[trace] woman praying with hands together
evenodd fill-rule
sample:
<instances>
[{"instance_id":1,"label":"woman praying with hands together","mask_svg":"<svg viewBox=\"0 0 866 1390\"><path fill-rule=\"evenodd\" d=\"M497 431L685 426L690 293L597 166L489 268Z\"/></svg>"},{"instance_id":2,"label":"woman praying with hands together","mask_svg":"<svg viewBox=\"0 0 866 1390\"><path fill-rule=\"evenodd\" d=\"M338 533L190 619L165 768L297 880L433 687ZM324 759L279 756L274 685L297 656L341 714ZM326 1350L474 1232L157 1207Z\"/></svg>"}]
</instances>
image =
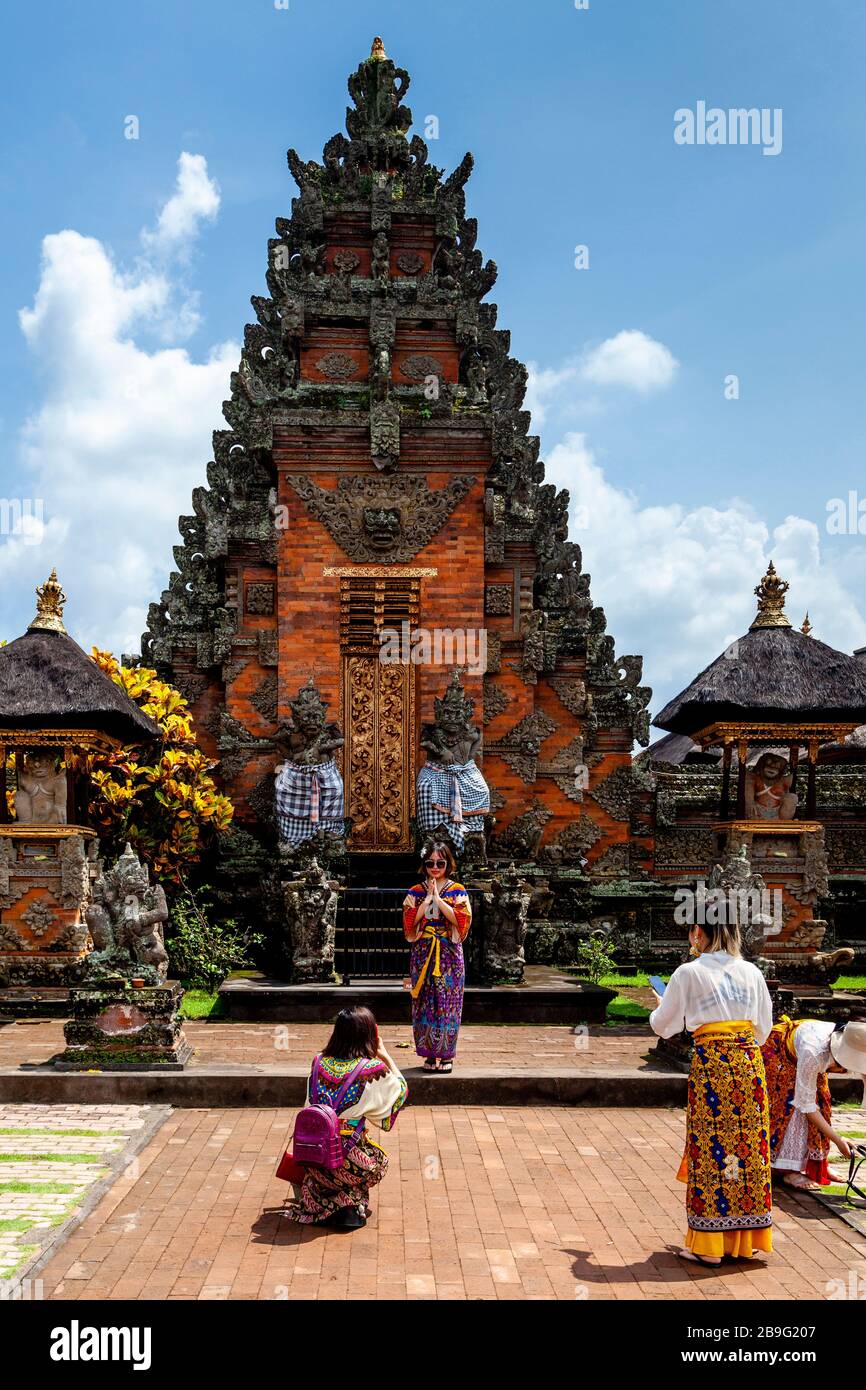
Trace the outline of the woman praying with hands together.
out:
<instances>
[{"instance_id":1,"label":"woman praying with hands together","mask_svg":"<svg viewBox=\"0 0 866 1390\"><path fill-rule=\"evenodd\" d=\"M425 1071L449 1073L452 1069L461 1019L465 976L462 945L469 931L472 913L467 891L455 878L455 861L451 850L445 843L433 842L422 855L423 881L410 889L403 903L404 932L411 945L410 970L414 1040L417 1054L425 1058Z\"/></svg>"}]
</instances>

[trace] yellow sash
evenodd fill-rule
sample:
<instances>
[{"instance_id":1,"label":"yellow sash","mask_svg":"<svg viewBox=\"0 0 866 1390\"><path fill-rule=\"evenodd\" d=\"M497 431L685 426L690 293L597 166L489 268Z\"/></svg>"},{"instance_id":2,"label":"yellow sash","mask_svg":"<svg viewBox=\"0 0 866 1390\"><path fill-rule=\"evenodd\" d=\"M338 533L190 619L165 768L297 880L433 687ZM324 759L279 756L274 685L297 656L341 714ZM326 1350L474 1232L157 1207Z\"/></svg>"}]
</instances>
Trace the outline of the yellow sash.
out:
<instances>
[{"instance_id":1,"label":"yellow sash","mask_svg":"<svg viewBox=\"0 0 866 1390\"><path fill-rule=\"evenodd\" d=\"M693 1038L705 1041L713 1037L722 1037L745 1033L754 1041L754 1028L751 1021L721 1021L714 1023L708 1023L700 1026L694 1031Z\"/></svg>"},{"instance_id":2,"label":"yellow sash","mask_svg":"<svg viewBox=\"0 0 866 1390\"><path fill-rule=\"evenodd\" d=\"M422 939L430 939L431 943L427 957L420 972L416 983L411 990L411 998L417 998L423 987L431 960L434 960L433 978L441 977L441 965L440 958L442 941L447 941L450 937L450 931L445 933L438 933L432 924L427 924L422 934Z\"/></svg>"}]
</instances>

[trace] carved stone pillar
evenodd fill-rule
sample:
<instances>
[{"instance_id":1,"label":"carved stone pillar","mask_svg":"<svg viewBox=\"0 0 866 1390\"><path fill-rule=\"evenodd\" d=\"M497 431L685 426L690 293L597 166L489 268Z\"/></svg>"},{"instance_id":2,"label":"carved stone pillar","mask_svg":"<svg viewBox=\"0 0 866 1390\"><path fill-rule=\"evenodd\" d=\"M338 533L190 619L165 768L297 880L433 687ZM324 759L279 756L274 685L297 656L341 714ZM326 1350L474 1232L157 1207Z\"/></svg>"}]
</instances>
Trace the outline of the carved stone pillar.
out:
<instances>
[{"instance_id":1,"label":"carved stone pillar","mask_svg":"<svg viewBox=\"0 0 866 1390\"><path fill-rule=\"evenodd\" d=\"M311 863L296 879L283 883L282 888L287 951L290 959L293 983L334 983L334 960L338 893L314 857Z\"/></svg>"},{"instance_id":2,"label":"carved stone pillar","mask_svg":"<svg viewBox=\"0 0 866 1390\"><path fill-rule=\"evenodd\" d=\"M71 826L22 827L15 823L0 828L0 987L18 989L37 987L62 987L77 983L81 978L90 940L85 914L91 895L91 879L95 872L96 835L93 831Z\"/></svg>"},{"instance_id":3,"label":"carved stone pillar","mask_svg":"<svg viewBox=\"0 0 866 1390\"><path fill-rule=\"evenodd\" d=\"M484 893L484 939L482 969L486 979L492 983L523 983L525 962L524 945L527 927L528 911L532 895L531 887L520 875L513 864L504 873L493 878L489 891Z\"/></svg>"}]
</instances>

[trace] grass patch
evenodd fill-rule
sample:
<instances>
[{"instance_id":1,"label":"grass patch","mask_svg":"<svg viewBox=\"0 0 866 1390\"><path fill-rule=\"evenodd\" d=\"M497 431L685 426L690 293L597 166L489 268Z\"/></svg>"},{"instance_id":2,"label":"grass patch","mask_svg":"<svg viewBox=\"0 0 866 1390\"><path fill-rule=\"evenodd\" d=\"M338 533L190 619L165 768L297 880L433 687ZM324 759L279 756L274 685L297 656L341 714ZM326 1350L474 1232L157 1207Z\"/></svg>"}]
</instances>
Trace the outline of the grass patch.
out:
<instances>
[{"instance_id":1,"label":"grass patch","mask_svg":"<svg viewBox=\"0 0 866 1390\"><path fill-rule=\"evenodd\" d=\"M224 1017L226 1013L226 1006L224 1001L217 993L199 989L190 989L185 992L180 1009L181 1017L189 1020Z\"/></svg>"},{"instance_id":2,"label":"grass patch","mask_svg":"<svg viewBox=\"0 0 866 1390\"><path fill-rule=\"evenodd\" d=\"M862 1107L861 1102L854 1100L848 1100L840 1102L834 1102L834 1110L851 1111L859 1111Z\"/></svg>"},{"instance_id":3,"label":"grass patch","mask_svg":"<svg viewBox=\"0 0 866 1390\"><path fill-rule=\"evenodd\" d=\"M25 1217L20 1218L0 1219L0 1234L6 1234L14 1232L22 1232L29 1229L37 1224L33 1218Z\"/></svg>"},{"instance_id":4,"label":"grass patch","mask_svg":"<svg viewBox=\"0 0 866 1390\"><path fill-rule=\"evenodd\" d=\"M127 1136L119 1132L110 1132L79 1128L66 1128L60 1129L5 1127L0 1127L0 1135L19 1135L23 1136L42 1135L48 1137L55 1137L70 1136L125 1139Z\"/></svg>"},{"instance_id":5,"label":"grass patch","mask_svg":"<svg viewBox=\"0 0 866 1390\"><path fill-rule=\"evenodd\" d=\"M603 977L600 982L603 987L620 989L625 988L634 988L649 987L649 974L639 970L633 975L614 972ZM667 983L670 977L670 973L657 972L653 971L652 974L657 974Z\"/></svg>"},{"instance_id":6,"label":"grass patch","mask_svg":"<svg viewBox=\"0 0 866 1390\"><path fill-rule=\"evenodd\" d=\"M0 1181L0 1193L24 1193L66 1195L77 1196L76 1186L70 1183L50 1182Z\"/></svg>"},{"instance_id":7,"label":"grass patch","mask_svg":"<svg viewBox=\"0 0 866 1390\"><path fill-rule=\"evenodd\" d=\"M651 1011L635 1001L626 998L620 995L609 1004L606 1015L606 1023L641 1023L646 1022Z\"/></svg>"},{"instance_id":8,"label":"grass patch","mask_svg":"<svg viewBox=\"0 0 866 1390\"><path fill-rule=\"evenodd\" d=\"M106 1154L85 1154L75 1153L69 1154L43 1153L29 1154L7 1153L0 1153L0 1163L17 1162L46 1162L65 1163L69 1162L89 1164L99 1163L105 1166Z\"/></svg>"},{"instance_id":9,"label":"grass patch","mask_svg":"<svg viewBox=\"0 0 866 1390\"><path fill-rule=\"evenodd\" d=\"M20 1255L15 1264L10 1267L4 1267L0 1288L3 1282L8 1282L18 1269L35 1254L38 1248L37 1246L25 1246L20 1248Z\"/></svg>"},{"instance_id":10,"label":"grass patch","mask_svg":"<svg viewBox=\"0 0 866 1390\"><path fill-rule=\"evenodd\" d=\"M866 975L841 975L833 986L833 990L853 991L866 989Z\"/></svg>"},{"instance_id":11,"label":"grass patch","mask_svg":"<svg viewBox=\"0 0 866 1390\"><path fill-rule=\"evenodd\" d=\"M844 1198L847 1190L846 1184L842 1183L838 1184L832 1183L821 1188L821 1193ZM862 1211L866 1210L861 1202L847 1198L845 1204L855 1211Z\"/></svg>"}]
</instances>

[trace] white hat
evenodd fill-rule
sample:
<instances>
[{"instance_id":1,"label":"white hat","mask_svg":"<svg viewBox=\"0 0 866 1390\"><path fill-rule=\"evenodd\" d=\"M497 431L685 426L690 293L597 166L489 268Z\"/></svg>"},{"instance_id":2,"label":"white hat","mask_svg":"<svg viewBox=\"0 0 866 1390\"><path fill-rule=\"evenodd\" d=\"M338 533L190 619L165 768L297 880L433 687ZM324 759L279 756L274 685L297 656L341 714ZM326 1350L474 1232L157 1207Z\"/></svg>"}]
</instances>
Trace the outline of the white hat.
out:
<instances>
[{"instance_id":1,"label":"white hat","mask_svg":"<svg viewBox=\"0 0 866 1390\"><path fill-rule=\"evenodd\" d=\"M846 1071L860 1074L866 1076L866 1022L849 1021L844 1028L832 1034L829 1045L834 1061Z\"/></svg>"}]
</instances>

